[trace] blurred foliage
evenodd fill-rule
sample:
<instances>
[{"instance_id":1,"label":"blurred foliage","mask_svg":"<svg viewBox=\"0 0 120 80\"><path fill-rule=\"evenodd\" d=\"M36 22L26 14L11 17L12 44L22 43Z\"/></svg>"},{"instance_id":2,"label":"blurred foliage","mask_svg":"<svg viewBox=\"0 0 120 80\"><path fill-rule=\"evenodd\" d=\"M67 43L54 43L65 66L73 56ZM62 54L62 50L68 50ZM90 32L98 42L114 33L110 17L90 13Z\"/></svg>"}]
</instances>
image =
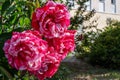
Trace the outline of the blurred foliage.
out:
<instances>
[{"instance_id":1,"label":"blurred foliage","mask_svg":"<svg viewBox=\"0 0 120 80\"><path fill-rule=\"evenodd\" d=\"M120 41L120 22L115 20L109 20L109 25L105 28L102 30L96 28L96 31L88 31L88 32L84 34L84 38L81 42L81 46L79 46L80 53L75 55L78 57L76 58L80 58L85 60L86 58L88 62L95 66L101 66L107 68L120 69L119 67L120 65L120 45L119 47Z\"/></svg>"},{"instance_id":2,"label":"blurred foliage","mask_svg":"<svg viewBox=\"0 0 120 80\"><path fill-rule=\"evenodd\" d=\"M84 34L88 33L85 31L88 29L90 29L97 26L92 23L95 23L95 20L91 22L91 24L87 25L83 25L84 22L88 21L89 24L90 22L89 21L94 15L95 14L95 10L94 9L90 11L85 10L87 9L87 5L85 3L89 1L90 0L76 0L76 3L74 3L74 6L69 6L69 0L67 0L66 4L67 3L69 7L69 10L72 11L72 10L76 12L72 12L75 14L73 15L75 16L71 17L71 24L69 28L69 29L76 30L77 30L77 33L75 37L76 44L76 48L74 54L75 52L75 56L76 55L82 54L81 53L82 48L81 50L82 46L83 48L81 40L84 38ZM74 8L76 4L78 5L77 10L71 9Z\"/></svg>"},{"instance_id":3,"label":"blurred foliage","mask_svg":"<svg viewBox=\"0 0 120 80\"><path fill-rule=\"evenodd\" d=\"M83 37L84 35L84 37L80 44L81 45L77 45L77 52L75 54L76 57L82 59L83 59L87 58L91 50L90 49L90 48L92 44L96 38L98 34L99 33L97 33L93 31L89 31L91 32L84 33Z\"/></svg>"},{"instance_id":4,"label":"blurred foliage","mask_svg":"<svg viewBox=\"0 0 120 80\"><path fill-rule=\"evenodd\" d=\"M91 64L95 65L99 65L107 68L111 68L120 69L120 44L119 46L120 42L120 22L115 22L117 23L112 24L104 29L104 31L100 33L98 37L95 39L93 44L91 45L90 50L91 50L89 56L90 60L89 60Z\"/></svg>"},{"instance_id":5,"label":"blurred foliage","mask_svg":"<svg viewBox=\"0 0 120 80\"><path fill-rule=\"evenodd\" d=\"M31 20L32 14L35 9L35 8L43 6L46 2L48 0L5 0L1 2L3 3L1 4L0 2L0 80L9 80L7 79L16 80L20 80L18 79L27 80L36 80L35 77L28 74L27 73L29 72L22 71L18 71L14 69L13 69L9 66L7 61L4 55L4 53L2 49L5 41L11 37L13 31L18 31L20 32L29 29L31 29ZM82 29L79 31L82 31L84 27L83 25L82 27L83 22L89 20L94 14L94 10L89 12L86 12L86 7L85 2L89 1L87 0L77 0L77 3L79 6L75 13L75 16L71 18L71 25L69 29L75 29L77 30ZM63 67L58 71L58 73L52 78L50 79L55 80L64 80L63 78L65 77L66 73L69 73L69 70L68 70ZM67 0L66 3L66 4L71 12L72 8L73 7L76 5L72 6L69 6L69 0ZM54 1L63 3L65 1L61 0L52 0ZM76 36L76 40L79 42L81 40L77 39L81 33L80 33ZM76 43L77 44L79 45L80 44ZM77 49L76 51L78 51Z\"/></svg>"}]
</instances>

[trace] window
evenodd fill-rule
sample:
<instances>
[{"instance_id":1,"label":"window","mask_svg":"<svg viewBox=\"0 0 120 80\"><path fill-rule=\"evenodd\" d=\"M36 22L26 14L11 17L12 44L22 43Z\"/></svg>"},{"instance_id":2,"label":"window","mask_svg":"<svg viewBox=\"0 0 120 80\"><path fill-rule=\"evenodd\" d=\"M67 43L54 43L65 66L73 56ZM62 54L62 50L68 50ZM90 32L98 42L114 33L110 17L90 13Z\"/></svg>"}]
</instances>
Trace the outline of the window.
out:
<instances>
[{"instance_id":1,"label":"window","mask_svg":"<svg viewBox=\"0 0 120 80\"><path fill-rule=\"evenodd\" d=\"M104 0L99 0L99 12L104 12L105 10L105 4Z\"/></svg>"},{"instance_id":2,"label":"window","mask_svg":"<svg viewBox=\"0 0 120 80\"><path fill-rule=\"evenodd\" d=\"M111 0L111 5L112 3L111 8L111 13L116 13L116 0Z\"/></svg>"},{"instance_id":3,"label":"window","mask_svg":"<svg viewBox=\"0 0 120 80\"><path fill-rule=\"evenodd\" d=\"M115 0L111 0L111 4L115 4L117 2Z\"/></svg>"},{"instance_id":4,"label":"window","mask_svg":"<svg viewBox=\"0 0 120 80\"><path fill-rule=\"evenodd\" d=\"M104 0L99 0L100 2L104 2Z\"/></svg>"},{"instance_id":5,"label":"window","mask_svg":"<svg viewBox=\"0 0 120 80\"><path fill-rule=\"evenodd\" d=\"M90 10L91 8L91 0L88 1L84 4L87 6L86 10Z\"/></svg>"},{"instance_id":6,"label":"window","mask_svg":"<svg viewBox=\"0 0 120 80\"><path fill-rule=\"evenodd\" d=\"M111 7L111 13L116 13L116 8L113 4Z\"/></svg>"}]
</instances>

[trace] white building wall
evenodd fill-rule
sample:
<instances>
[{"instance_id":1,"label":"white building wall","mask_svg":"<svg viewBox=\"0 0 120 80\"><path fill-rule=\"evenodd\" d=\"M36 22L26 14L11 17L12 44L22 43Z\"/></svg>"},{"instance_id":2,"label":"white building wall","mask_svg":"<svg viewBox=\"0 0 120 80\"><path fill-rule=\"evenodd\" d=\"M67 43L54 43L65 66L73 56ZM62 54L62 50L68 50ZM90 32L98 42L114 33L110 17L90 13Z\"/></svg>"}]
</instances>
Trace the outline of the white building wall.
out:
<instances>
[{"instance_id":1,"label":"white building wall","mask_svg":"<svg viewBox=\"0 0 120 80\"><path fill-rule=\"evenodd\" d=\"M111 4L111 0L104 0L104 8L105 8L105 10L104 13L115 13L115 14L120 14L120 0L116 0L116 4L115 5ZM98 10L100 9L100 1L99 0L91 0L91 9L95 9L97 12L102 12ZM116 12L114 12L114 7L116 9ZM103 8L101 7L101 8Z\"/></svg>"},{"instance_id":2,"label":"white building wall","mask_svg":"<svg viewBox=\"0 0 120 80\"><path fill-rule=\"evenodd\" d=\"M119 14L120 14L120 0L116 0L116 13Z\"/></svg>"},{"instance_id":3,"label":"white building wall","mask_svg":"<svg viewBox=\"0 0 120 80\"><path fill-rule=\"evenodd\" d=\"M101 13L96 13L95 16L90 20L95 20L97 18L99 19L97 20L98 26L96 26L100 29L102 29L107 26L107 19L110 18L111 19L120 21L120 15L119 14L115 14Z\"/></svg>"},{"instance_id":4,"label":"white building wall","mask_svg":"<svg viewBox=\"0 0 120 80\"><path fill-rule=\"evenodd\" d=\"M97 0L91 0L91 9L93 9L98 10L99 8L98 3L100 2Z\"/></svg>"},{"instance_id":5,"label":"white building wall","mask_svg":"<svg viewBox=\"0 0 120 80\"><path fill-rule=\"evenodd\" d=\"M120 21L120 0L116 0L116 4L115 5L111 4L111 0L105 0L103 7L104 5L104 12L102 12L98 9L100 9L100 4L99 6L100 1L98 0L91 0L91 9L95 9L96 10L96 14L95 15L90 21L96 20L98 17L97 24L98 22L98 26L96 26L100 29L103 29L106 25L107 27L107 23L106 22L108 18L112 18L111 19ZM85 22L85 26L86 24L88 22Z\"/></svg>"},{"instance_id":6,"label":"white building wall","mask_svg":"<svg viewBox=\"0 0 120 80\"><path fill-rule=\"evenodd\" d=\"M90 4L91 2L90 6L91 4L91 9L95 9L96 10L96 14L95 15L90 21L92 21L96 19L97 18L99 19L97 20L98 26L96 26L100 29L105 28L103 27L107 26L106 20L109 18L120 21L120 0L116 0L116 4L115 5L111 4L111 0L105 0L104 5L104 12L100 12L99 9L100 7L99 2L100 4L99 0L89 0L91 1ZM71 16L74 16L75 14L75 10L77 9L75 9L69 13L71 13ZM116 12L114 12L114 7L116 7ZM86 24L87 23L89 22L85 22L85 26Z\"/></svg>"}]
</instances>

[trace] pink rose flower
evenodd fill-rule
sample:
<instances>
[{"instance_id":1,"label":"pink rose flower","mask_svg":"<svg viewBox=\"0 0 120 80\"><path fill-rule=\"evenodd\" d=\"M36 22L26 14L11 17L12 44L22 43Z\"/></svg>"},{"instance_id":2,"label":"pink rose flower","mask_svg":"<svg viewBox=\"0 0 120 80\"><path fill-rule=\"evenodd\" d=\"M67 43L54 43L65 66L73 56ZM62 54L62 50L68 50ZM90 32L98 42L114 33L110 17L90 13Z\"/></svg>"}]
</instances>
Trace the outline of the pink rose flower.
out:
<instances>
[{"instance_id":1,"label":"pink rose flower","mask_svg":"<svg viewBox=\"0 0 120 80\"><path fill-rule=\"evenodd\" d=\"M46 78L50 78L55 74L58 69L60 65L61 60L59 56L58 57L58 53L53 49L55 48L50 47L47 54L45 56L45 61L42 63L42 67L38 70L30 72L35 75L35 77L36 75L39 80L44 80Z\"/></svg>"},{"instance_id":2,"label":"pink rose flower","mask_svg":"<svg viewBox=\"0 0 120 80\"><path fill-rule=\"evenodd\" d=\"M68 30L64 33L63 37L59 38L47 39L48 44L49 46L53 46L54 48L57 52L60 57L61 55L61 59L64 59L67 55L69 52L74 51L75 45L74 36L75 38L75 32L77 31L73 30Z\"/></svg>"},{"instance_id":3,"label":"pink rose flower","mask_svg":"<svg viewBox=\"0 0 120 80\"><path fill-rule=\"evenodd\" d=\"M54 1L48 1L45 6L41 7L42 8L37 8L35 12L33 13L32 20L32 27L36 30L40 31L40 33L44 35L46 38L50 38L61 37L67 29L70 24L70 16L68 11L65 5L53 2Z\"/></svg>"},{"instance_id":4,"label":"pink rose flower","mask_svg":"<svg viewBox=\"0 0 120 80\"><path fill-rule=\"evenodd\" d=\"M13 32L13 34L11 38L12 39L7 40L4 45L3 49L5 53L5 55L8 60L8 62L12 67L17 69L18 70L25 70L32 71L37 70L41 68L42 62L44 58L46 53L47 53L47 42L43 40L42 39L42 38L39 33L40 32L35 31L27 30L29 31L20 32L22 33L17 32Z\"/></svg>"}]
</instances>

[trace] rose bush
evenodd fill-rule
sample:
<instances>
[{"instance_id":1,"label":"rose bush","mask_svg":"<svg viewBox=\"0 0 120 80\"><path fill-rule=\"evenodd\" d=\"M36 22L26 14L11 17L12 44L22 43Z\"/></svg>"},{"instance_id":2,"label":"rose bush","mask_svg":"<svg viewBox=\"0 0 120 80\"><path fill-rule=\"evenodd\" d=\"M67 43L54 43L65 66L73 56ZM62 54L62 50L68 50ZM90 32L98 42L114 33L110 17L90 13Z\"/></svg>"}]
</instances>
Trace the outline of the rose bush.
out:
<instances>
[{"instance_id":1,"label":"rose bush","mask_svg":"<svg viewBox=\"0 0 120 80\"><path fill-rule=\"evenodd\" d=\"M57 71L61 61L62 60L66 57L69 52L74 50L75 46L75 40L74 42L75 32L77 31L73 30L68 30L64 33L63 37L59 38L46 39L47 43L48 41L48 45L49 47L48 52L45 57L45 62L43 64L42 68L39 70L32 72L31 73L38 77L40 80L44 80L42 79L49 77L47 78L51 78L55 73Z\"/></svg>"},{"instance_id":2,"label":"rose bush","mask_svg":"<svg viewBox=\"0 0 120 80\"><path fill-rule=\"evenodd\" d=\"M7 40L4 45L3 49L5 53L5 55L8 60L8 62L12 67L17 69L18 70L26 70L30 71L37 70L41 67L42 64L41 64L44 58L44 56L47 51L47 42L44 40L42 40L40 34L39 36L39 32L35 31L33 31L27 30L29 31L25 31L21 33L17 32L14 32L11 38L12 39Z\"/></svg>"},{"instance_id":3,"label":"rose bush","mask_svg":"<svg viewBox=\"0 0 120 80\"><path fill-rule=\"evenodd\" d=\"M76 31L74 30L68 30L68 26L70 25L70 18L69 13L65 5L53 2L54 1L48 1L43 7L39 8L37 8L32 17L32 26L34 30L29 30L21 32L13 32L11 39L7 40L4 45L3 49L5 53L5 55L8 60L8 62L12 67L17 69L18 70L25 70L38 77L38 79L43 80L46 78L51 78L55 73L57 71L61 61L62 60L66 57L69 52L74 50L75 46L75 42L74 39Z\"/></svg>"},{"instance_id":4,"label":"rose bush","mask_svg":"<svg viewBox=\"0 0 120 80\"><path fill-rule=\"evenodd\" d=\"M53 2L54 1L48 1L44 7L38 8L36 10L33 14L32 19L32 27L36 30L40 31L41 35L42 34L47 38L61 37L67 29L70 23L70 16L68 11L65 5Z\"/></svg>"}]
</instances>

